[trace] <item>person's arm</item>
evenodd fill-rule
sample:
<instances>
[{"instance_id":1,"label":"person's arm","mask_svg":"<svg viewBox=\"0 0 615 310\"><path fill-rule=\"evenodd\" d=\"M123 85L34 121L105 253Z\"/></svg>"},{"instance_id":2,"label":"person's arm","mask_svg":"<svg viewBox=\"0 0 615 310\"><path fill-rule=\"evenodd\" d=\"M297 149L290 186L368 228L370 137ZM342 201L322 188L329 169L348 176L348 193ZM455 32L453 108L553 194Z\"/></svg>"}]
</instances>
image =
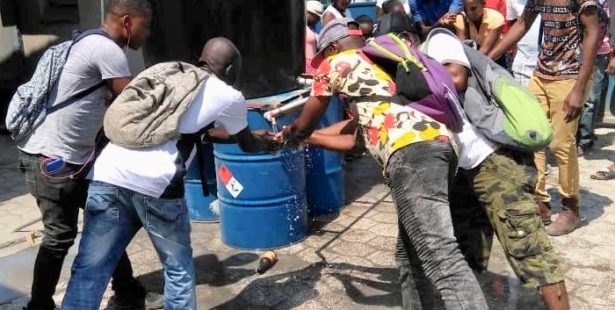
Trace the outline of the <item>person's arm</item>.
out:
<instances>
[{"instance_id":1,"label":"person's arm","mask_svg":"<svg viewBox=\"0 0 615 310\"><path fill-rule=\"evenodd\" d=\"M328 135L322 134L316 131L305 141L309 144L318 147L337 152L347 152L352 150L355 145L356 139L355 134L335 135Z\"/></svg>"},{"instance_id":2,"label":"person's arm","mask_svg":"<svg viewBox=\"0 0 615 310\"><path fill-rule=\"evenodd\" d=\"M325 128L317 130L306 140L306 143L319 147L338 152L346 152L351 150L355 146L357 129L357 123L352 119L337 123Z\"/></svg>"},{"instance_id":3,"label":"person's arm","mask_svg":"<svg viewBox=\"0 0 615 310\"><path fill-rule=\"evenodd\" d=\"M257 135L250 131L248 126L234 135L230 136L239 143L238 144L242 151L249 153L255 153L269 151L274 151L279 149L279 143L275 142L271 138L264 135L262 136Z\"/></svg>"},{"instance_id":4,"label":"person's arm","mask_svg":"<svg viewBox=\"0 0 615 310\"><path fill-rule=\"evenodd\" d=\"M322 19L322 26L323 28L326 24L335 19L335 17L331 12L327 12L323 14Z\"/></svg>"},{"instance_id":5,"label":"person's arm","mask_svg":"<svg viewBox=\"0 0 615 310\"><path fill-rule=\"evenodd\" d=\"M593 69L600 38L600 34L597 10L596 6L590 6L582 10L579 16L579 20L584 32L582 44L583 48L582 53L582 61L576 83L564 102L563 110L565 114L566 121L574 121L581 112L584 102L584 94L589 80L593 73Z\"/></svg>"},{"instance_id":6,"label":"person's arm","mask_svg":"<svg viewBox=\"0 0 615 310\"><path fill-rule=\"evenodd\" d=\"M488 55L491 59L495 60L501 57L507 50L518 42L522 38L532 25L538 14L533 8L533 1L529 0L527 4L525 9L523 13L512 26L509 30L507 34L492 48Z\"/></svg>"},{"instance_id":7,"label":"person's arm","mask_svg":"<svg viewBox=\"0 0 615 310\"><path fill-rule=\"evenodd\" d=\"M330 96L322 96L318 97L312 96L307 100L299 117L291 124L283 127L283 131L276 136L276 141L287 140L294 144L299 143L308 138L314 131L319 120L325 112L329 102Z\"/></svg>"},{"instance_id":8,"label":"person's arm","mask_svg":"<svg viewBox=\"0 0 615 310\"><path fill-rule=\"evenodd\" d=\"M125 88L130 82L133 79L130 77L120 77L122 78L117 78L109 79L105 80L106 84L111 91L113 95L113 97L117 97Z\"/></svg>"},{"instance_id":9,"label":"person's arm","mask_svg":"<svg viewBox=\"0 0 615 310\"><path fill-rule=\"evenodd\" d=\"M238 143L238 144L242 151L249 153L253 153L269 151L274 151L279 148L279 144L273 141L269 136L269 132L265 130L260 130L252 131L247 127L233 135L229 135L227 131L223 128L216 127L208 130L205 134L204 142L210 143L229 144Z\"/></svg>"},{"instance_id":10,"label":"person's arm","mask_svg":"<svg viewBox=\"0 0 615 310\"><path fill-rule=\"evenodd\" d=\"M211 143L228 144L232 144L237 143L237 140L232 137L224 128L219 127L215 127L206 131L205 134L204 141ZM265 130L252 130L252 134L256 136L270 136L272 135L269 131Z\"/></svg>"},{"instance_id":11,"label":"person's arm","mask_svg":"<svg viewBox=\"0 0 615 310\"><path fill-rule=\"evenodd\" d=\"M465 27L464 16L461 14L460 14L456 16L456 20L454 24L456 34L458 38L462 41L463 41L467 39L465 33Z\"/></svg>"},{"instance_id":12,"label":"person's arm","mask_svg":"<svg viewBox=\"0 0 615 310\"><path fill-rule=\"evenodd\" d=\"M486 55L489 53L500 37L501 26L500 28L489 30L485 39L482 43L481 47L479 50L482 54Z\"/></svg>"}]
</instances>

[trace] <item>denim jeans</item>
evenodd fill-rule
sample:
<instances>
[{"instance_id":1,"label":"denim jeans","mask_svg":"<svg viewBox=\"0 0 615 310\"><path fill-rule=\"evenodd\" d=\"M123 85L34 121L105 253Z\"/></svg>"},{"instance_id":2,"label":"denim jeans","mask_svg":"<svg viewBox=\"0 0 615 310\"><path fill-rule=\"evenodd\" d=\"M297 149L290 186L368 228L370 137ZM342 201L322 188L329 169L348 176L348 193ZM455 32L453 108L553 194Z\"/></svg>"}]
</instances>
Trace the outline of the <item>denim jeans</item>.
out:
<instances>
[{"instance_id":1,"label":"denim jeans","mask_svg":"<svg viewBox=\"0 0 615 310\"><path fill-rule=\"evenodd\" d=\"M589 97L585 103L583 111L580 120L577 135L577 145L583 148L592 148L594 141L593 133L595 124L597 119L597 115L596 111L600 111L602 107L603 102L601 102L603 93L607 87L608 81L608 76L605 72L609 62L609 55L596 55L593 77L593 85L589 94Z\"/></svg>"},{"instance_id":2,"label":"denim jeans","mask_svg":"<svg viewBox=\"0 0 615 310\"><path fill-rule=\"evenodd\" d=\"M387 179L397 211L399 226L399 231L396 254L396 259L400 268L400 277L402 288L403 309L432 309L433 299L431 284L438 290L447 309L487 309L486 301L476 278L460 251L454 234L448 200L449 187L455 174L456 162L451 144L433 141L416 143L399 150L392 155L387 168ZM430 281L419 282L425 279Z\"/></svg>"},{"instance_id":3,"label":"denim jeans","mask_svg":"<svg viewBox=\"0 0 615 310\"><path fill-rule=\"evenodd\" d=\"M101 182L92 182L89 189L85 212L85 222L78 254L72 267L72 273L62 307L65 310L94 310L99 308L103 294L108 284L112 270L130 241L141 227L146 230L155 248L164 268L165 286L165 309L196 309L194 268L190 243L190 226L184 199L161 199L149 197L129 190Z\"/></svg>"},{"instance_id":4,"label":"denim jeans","mask_svg":"<svg viewBox=\"0 0 615 310\"><path fill-rule=\"evenodd\" d=\"M60 275L65 256L74 242L78 231L77 226L79 209L84 207L87 198L88 182L83 177L55 179L47 177L41 172L40 167L43 157L20 152L19 159L19 168L24 173L26 184L30 192L35 198L40 211L44 228L44 236L35 261L31 294L31 299L28 305L27 309L55 309L55 304L52 298ZM134 287L132 267L127 257L124 253L113 275L113 286L118 294L129 292ZM81 166L66 164L58 173L73 173L78 171Z\"/></svg>"}]
</instances>

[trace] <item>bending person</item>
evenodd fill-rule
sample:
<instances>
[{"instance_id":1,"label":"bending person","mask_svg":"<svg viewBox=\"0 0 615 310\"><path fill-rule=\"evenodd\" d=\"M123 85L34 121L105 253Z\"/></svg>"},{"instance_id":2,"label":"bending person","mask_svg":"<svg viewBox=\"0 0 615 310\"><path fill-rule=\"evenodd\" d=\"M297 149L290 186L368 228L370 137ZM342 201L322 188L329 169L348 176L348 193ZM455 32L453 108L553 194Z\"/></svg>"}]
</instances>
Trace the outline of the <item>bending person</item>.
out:
<instances>
[{"instance_id":1,"label":"bending person","mask_svg":"<svg viewBox=\"0 0 615 310\"><path fill-rule=\"evenodd\" d=\"M399 220L399 232L396 254L400 268L404 309L420 309L421 305L413 279L416 273L424 272L441 294L447 309L487 309L487 305L477 280L461 254L453 232L448 201L448 189L456 168L456 157L451 144L451 134L445 126L413 108L373 98L379 96L390 97L394 95L396 86L392 78L379 67L371 62L360 50L363 44L360 31L349 29L350 20L335 20L325 26L319 36L317 57L314 62L321 62L316 73L311 95L298 119L275 137L280 142L298 143L308 138L326 109L330 98L337 93L353 98L350 107L354 110L355 120L336 125L338 132L348 133L343 145L352 146L351 140L358 127L366 142L366 147L384 168L387 184L391 189ZM309 142L331 141L324 133L314 135ZM339 150L343 150L341 144L339 140L335 143ZM324 55L327 59L322 61Z\"/></svg>"}]
</instances>

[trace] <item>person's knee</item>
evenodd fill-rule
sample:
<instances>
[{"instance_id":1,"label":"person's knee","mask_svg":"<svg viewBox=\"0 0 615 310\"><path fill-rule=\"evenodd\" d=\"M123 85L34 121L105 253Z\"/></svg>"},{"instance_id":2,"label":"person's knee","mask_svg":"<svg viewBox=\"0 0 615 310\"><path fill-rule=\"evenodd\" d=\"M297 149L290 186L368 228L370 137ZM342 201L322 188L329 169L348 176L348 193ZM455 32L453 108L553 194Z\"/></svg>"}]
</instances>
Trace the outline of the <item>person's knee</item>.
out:
<instances>
[{"instance_id":1,"label":"person's knee","mask_svg":"<svg viewBox=\"0 0 615 310\"><path fill-rule=\"evenodd\" d=\"M70 229L69 228L59 231L52 231L46 230L42 241L42 245L48 249L58 252L66 254L73 245L75 241L77 234L77 229Z\"/></svg>"}]
</instances>

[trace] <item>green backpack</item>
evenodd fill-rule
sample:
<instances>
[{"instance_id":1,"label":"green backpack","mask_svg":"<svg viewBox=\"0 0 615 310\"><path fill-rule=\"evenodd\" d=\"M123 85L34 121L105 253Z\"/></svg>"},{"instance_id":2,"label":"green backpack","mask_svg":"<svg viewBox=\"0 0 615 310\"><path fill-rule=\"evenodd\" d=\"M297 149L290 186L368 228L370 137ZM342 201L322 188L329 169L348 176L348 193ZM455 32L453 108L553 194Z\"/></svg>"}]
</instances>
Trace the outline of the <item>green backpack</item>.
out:
<instances>
[{"instance_id":1,"label":"green backpack","mask_svg":"<svg viewBox=\"0 0 615 310\"><path fill-rule=\"evenodd\" d=\"M469 60L471 67L463 108L468 119L486 138L500 145L525 152L534 152L548 146L552 139L553 130L537 98L524 87L516 83L509 72L475 49L464 45L464 51ZM430 38L437 33L445 33L454 36L450 31L443 29L438 29L431 32L423 46L425 50Z\"/></svg>"}]
</instances>

